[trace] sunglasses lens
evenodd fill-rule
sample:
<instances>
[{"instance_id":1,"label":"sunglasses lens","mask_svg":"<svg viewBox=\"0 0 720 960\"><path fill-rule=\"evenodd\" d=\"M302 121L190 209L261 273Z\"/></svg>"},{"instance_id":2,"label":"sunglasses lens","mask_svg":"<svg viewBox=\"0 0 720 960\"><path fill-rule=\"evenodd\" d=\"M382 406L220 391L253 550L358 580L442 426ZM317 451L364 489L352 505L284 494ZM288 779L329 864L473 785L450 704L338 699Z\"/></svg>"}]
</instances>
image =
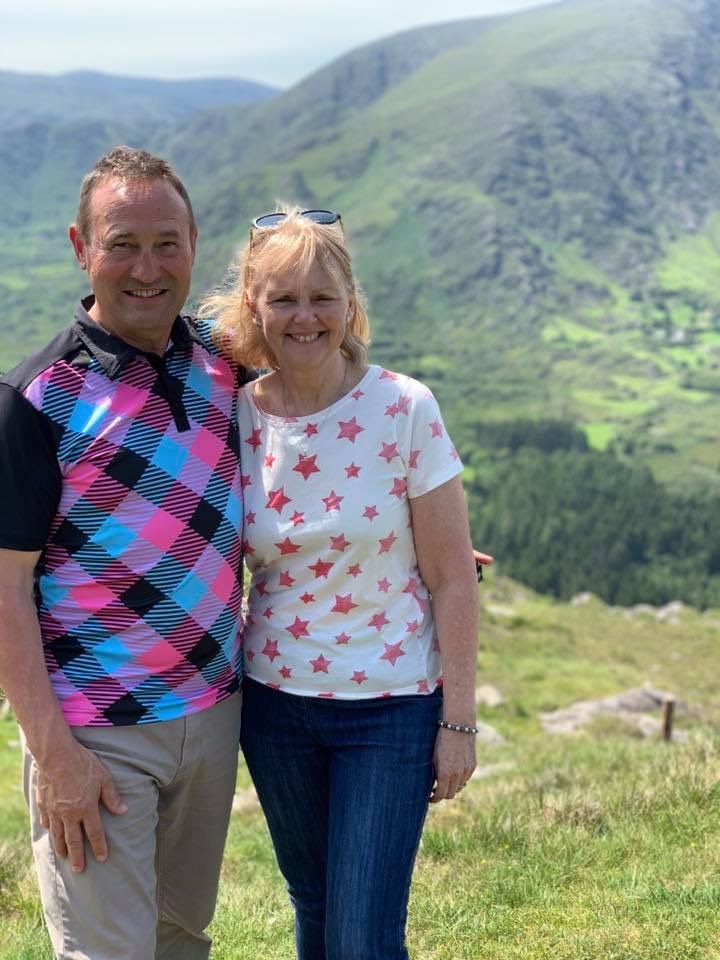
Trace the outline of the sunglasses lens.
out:
<instances>
[{"instance_id":1,"label":"sunglasses lens","mask_svg":"<svg viewBox=\"0 0 720 960\"><path fill-rule=\"evenodd\" d=\"M328 210L307 210L302 212L302 216L306 217L319 224L332 224L336 222L340 219L340 215Z\"/></svg>"},{"instance_id":2,"label":"sunglasses lens","mask_svg":"<svg viewBox=\"0 0 720 960\"><path fill-rule=\"evenodd\" d=\"M287 214L280 212L263 215L257 218L253 222L253 226L260 228L266 228L275 226L283 220L286 219Z\"/></svg>"}]
</instances>

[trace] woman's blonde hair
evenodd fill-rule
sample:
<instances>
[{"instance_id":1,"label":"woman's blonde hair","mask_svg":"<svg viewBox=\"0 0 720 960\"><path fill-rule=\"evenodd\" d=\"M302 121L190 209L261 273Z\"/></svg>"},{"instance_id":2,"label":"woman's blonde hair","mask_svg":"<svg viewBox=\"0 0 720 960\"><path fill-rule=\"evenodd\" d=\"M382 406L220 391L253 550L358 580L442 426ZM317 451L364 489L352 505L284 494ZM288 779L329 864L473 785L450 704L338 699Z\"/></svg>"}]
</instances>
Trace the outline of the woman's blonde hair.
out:
<instances>
[{"instance_id":1,"label":"woman's blonde hair","mask_svg":"<svg viewBox=\"0 0 720 960\"><path fill-rule=\"evenodd\" d=\"M251 228L250 241L238 254L233 262L225 285L204 299L198 311L200 317L214 317L217 321L215 336L227 352L244 365L278 369L278 362L260 327L256 325L252 306L259 281L264 277L277 271L293 269L305 274L318 261L338 284L345 288L355 306L339 350L352 363L366 363L370 332L364 295L352 272L351 258L340 221L333 224L321 224L301 215L301 208L282 204L276 209L287 214L285 218L272 227Z\"/></svg>"}]
</instances>

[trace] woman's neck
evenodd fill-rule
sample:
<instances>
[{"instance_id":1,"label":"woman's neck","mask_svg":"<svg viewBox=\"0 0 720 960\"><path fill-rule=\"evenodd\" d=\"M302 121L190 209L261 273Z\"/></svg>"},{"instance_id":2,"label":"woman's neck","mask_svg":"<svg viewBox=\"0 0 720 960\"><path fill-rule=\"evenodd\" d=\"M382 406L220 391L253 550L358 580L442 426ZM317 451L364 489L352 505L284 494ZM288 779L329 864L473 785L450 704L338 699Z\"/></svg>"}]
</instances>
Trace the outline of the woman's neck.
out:
<instances>
[{"instance_id":1,"label":"woman's neck","mask_svg":"<svg viewBox=\"0 0 720 960\"><path fill-rule=\"evenodd\" d=\"M315 371L292 371L285 369L276 372L280 394L279 398L283 415L287 417L310 415L331 406L345 393L354 369L350 361L338 353L337 361L320 375Z\"/></svg>"}]
</instances>

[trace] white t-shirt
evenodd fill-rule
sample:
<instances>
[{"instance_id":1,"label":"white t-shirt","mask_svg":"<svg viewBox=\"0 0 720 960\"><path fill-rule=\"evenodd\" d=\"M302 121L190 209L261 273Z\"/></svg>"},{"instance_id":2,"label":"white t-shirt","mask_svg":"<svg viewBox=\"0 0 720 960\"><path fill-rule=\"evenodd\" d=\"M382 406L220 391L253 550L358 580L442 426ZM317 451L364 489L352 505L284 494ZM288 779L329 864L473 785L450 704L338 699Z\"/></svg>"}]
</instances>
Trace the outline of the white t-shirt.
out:
<instances>
[{"instance_id":1,"label":"white t-shirt","mask_svg":"<svg viewBox=\"0 0 720 960\"><path fill-rule=\"evenodd\" d=\"M355 389L329 407L310 416L286 419L262 413L255 402L252 382L240 390L239 415L242 482L244 489L246 563L252 575L244 637L245 672L250 678L290 693L351 699L433 692L440 678L440 662L428 592L418 572L408 499L429 492L462 471L460 460L445 430L434 396L419 382L372 365Z\"/></svg>"}]
</instances>

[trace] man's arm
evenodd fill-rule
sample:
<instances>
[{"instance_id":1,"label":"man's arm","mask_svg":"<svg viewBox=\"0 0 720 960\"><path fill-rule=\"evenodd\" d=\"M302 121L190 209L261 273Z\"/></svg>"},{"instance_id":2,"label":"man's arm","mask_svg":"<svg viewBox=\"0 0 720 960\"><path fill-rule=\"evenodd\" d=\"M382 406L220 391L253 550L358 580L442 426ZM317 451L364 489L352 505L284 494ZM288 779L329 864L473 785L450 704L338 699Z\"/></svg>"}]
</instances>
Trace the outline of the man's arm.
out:
<instances>
[{"instance_id":1,"label":"man's arm","mask_svg":"<svg viewBox=\"0 0 720 960\"><path fill-rule=\"evenodd\" d=\"M107 845L99 810L100 801L113 814L123 814L127 808L120 801L109 773L93 753L78 743L66 722L51 686L44 658L38 620L33 597L34 570L40 554L36 552L0 549L0 684L13 708L39 772L38 801L43 824L50 832L54 849L62 857L69 857L73 870L80 872L85 868L84 837L88 839L95 858L100 861L107 859Z\"/></svg>"}]
</instances>

